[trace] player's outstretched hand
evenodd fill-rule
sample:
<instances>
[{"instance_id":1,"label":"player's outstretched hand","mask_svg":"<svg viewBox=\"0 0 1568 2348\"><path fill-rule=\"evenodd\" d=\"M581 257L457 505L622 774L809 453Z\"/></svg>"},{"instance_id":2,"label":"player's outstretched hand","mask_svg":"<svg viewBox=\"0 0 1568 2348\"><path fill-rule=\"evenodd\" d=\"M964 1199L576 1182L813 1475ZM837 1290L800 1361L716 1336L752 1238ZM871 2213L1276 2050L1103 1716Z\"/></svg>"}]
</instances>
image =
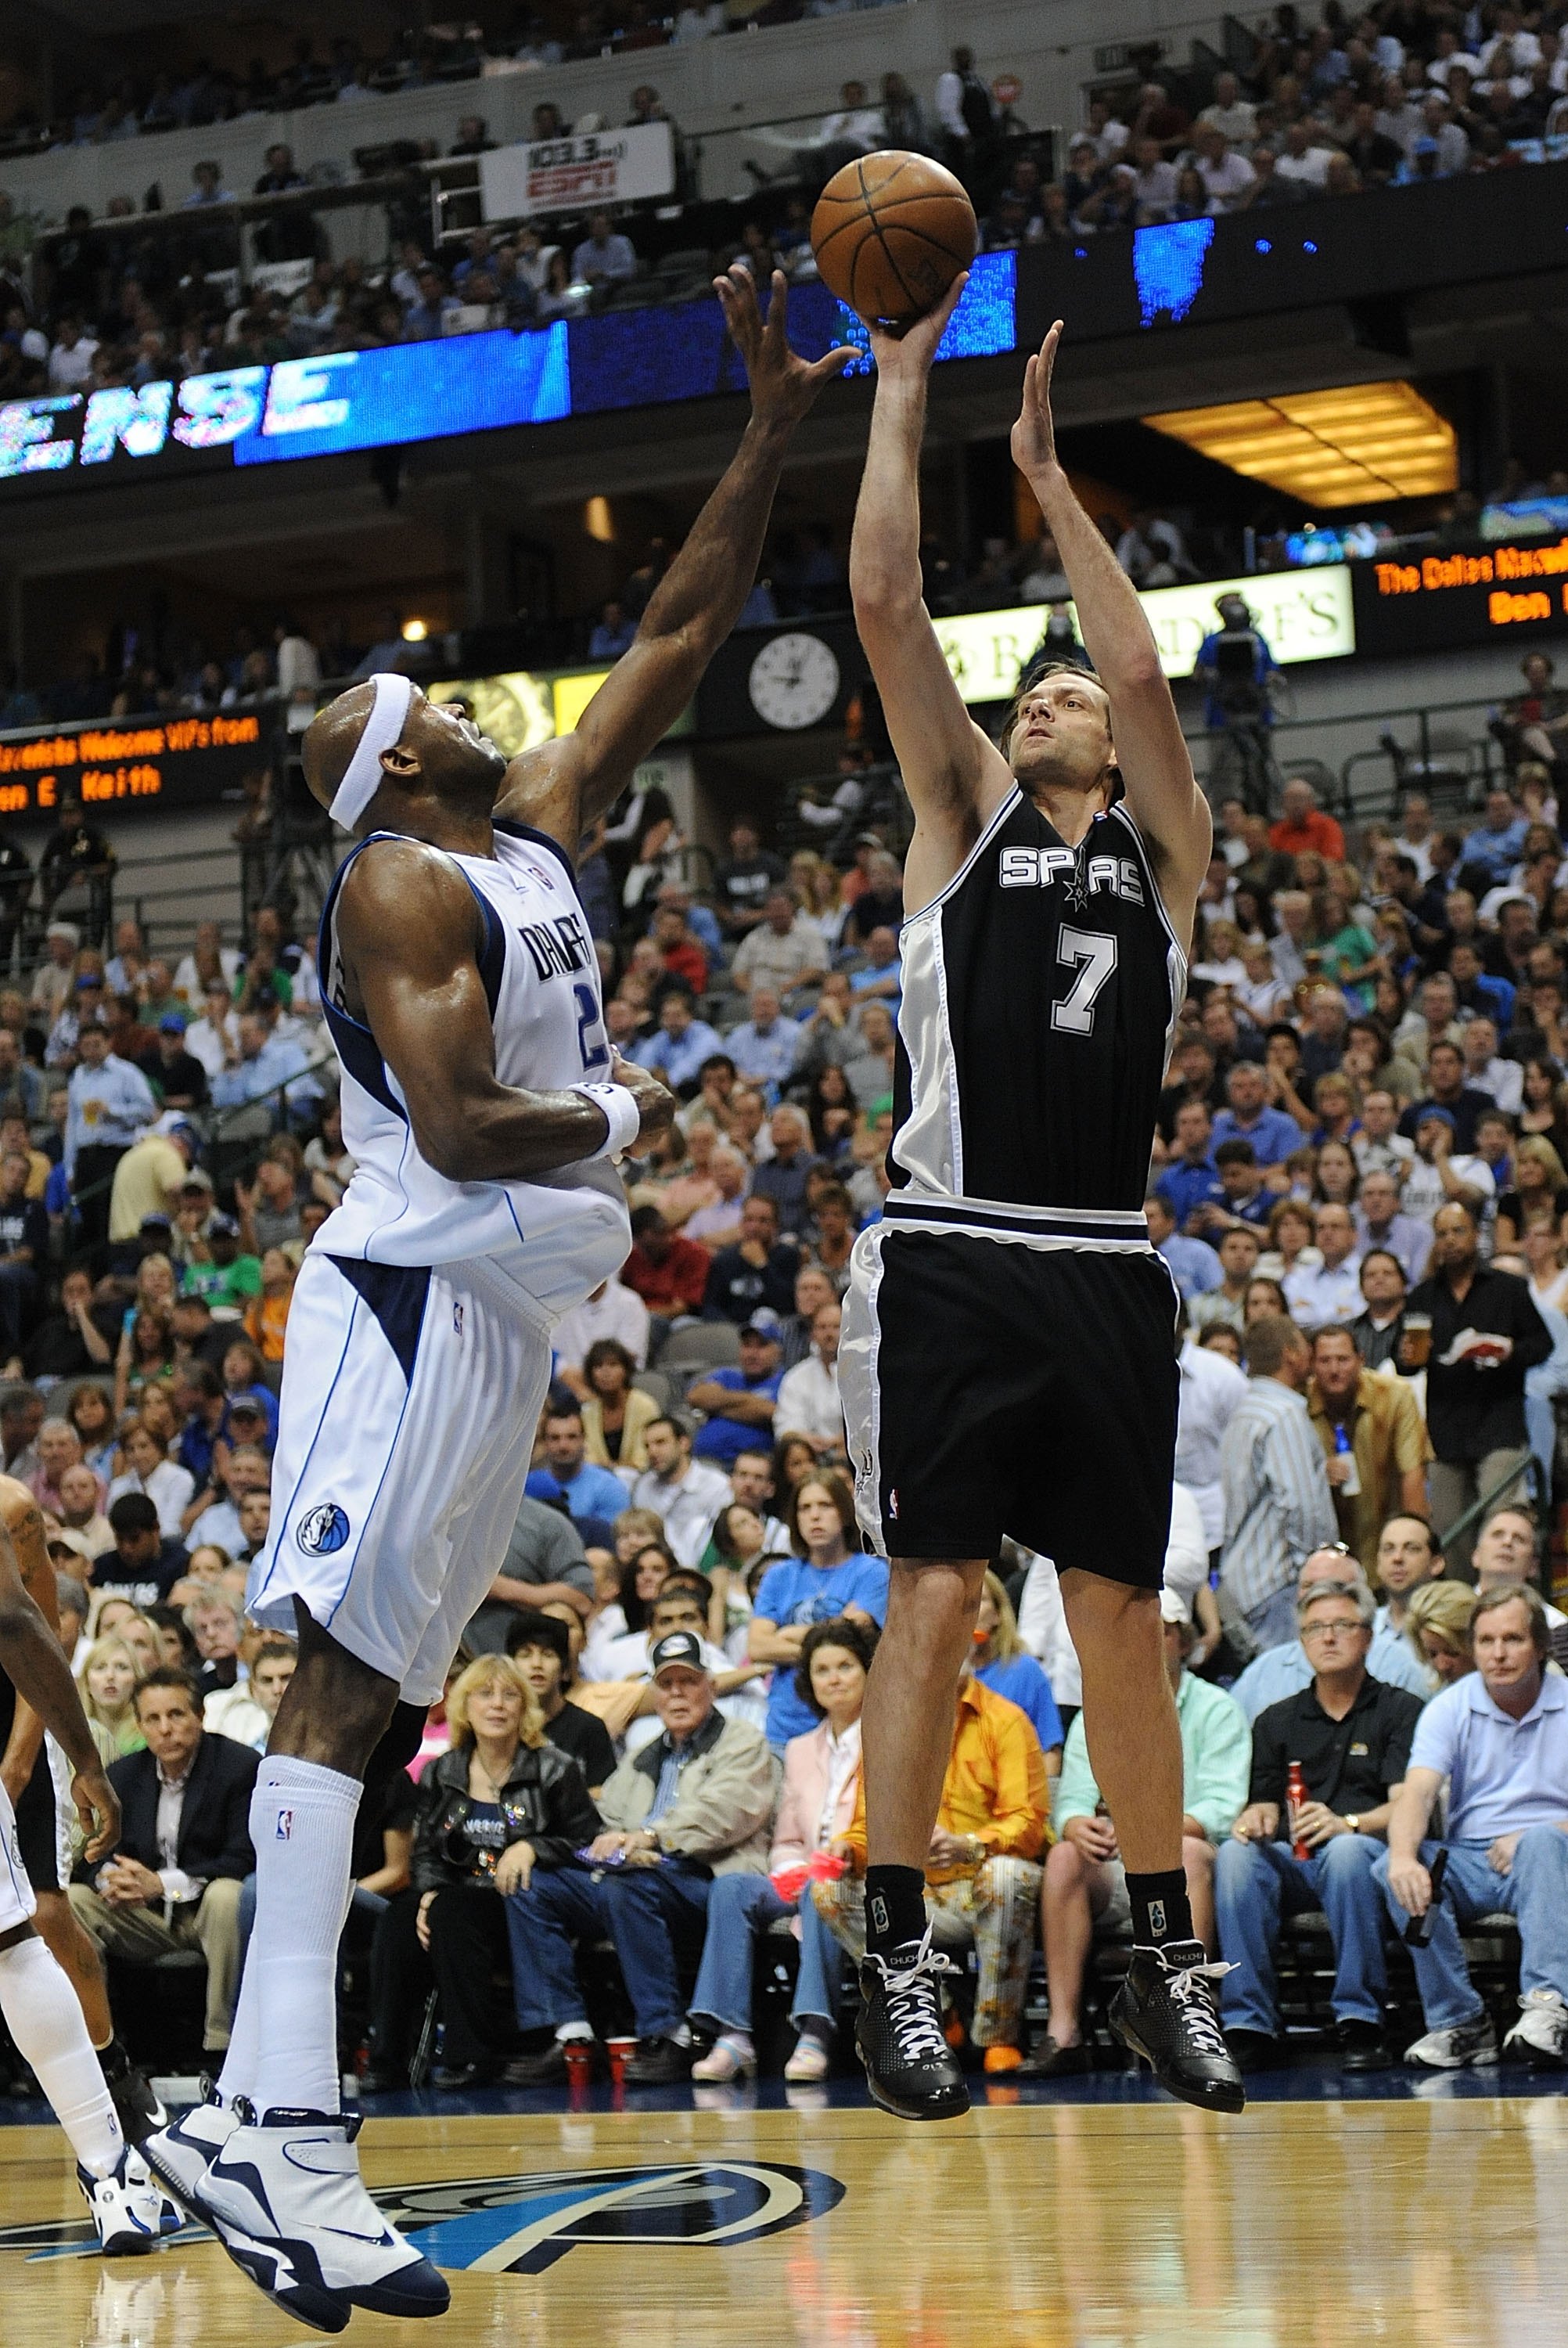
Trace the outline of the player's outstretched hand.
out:
<instances>
[{"instance_id":1,"label":"player's outstretched hand","mask_svg":"<svg viewBox=\"0 0 1568 2348\"><path fill-rule=\"evenodd\" d=\"M791 350L787 338L787 283L782 270L772 273L768 314L764 323L752 272L738 263L713 282L728 329L745 365L754 417L762 423L793 425L807 413L824 385L838 376L856 355L852 345L839 345L815 362L807 362Z\"/></svg>"},{"instance_id":2,"label":"player's outstretched hand","mask_svg":"<svg viewBox=\"0 0 1568 2348\"><path fill-rule=\"evenodd\" d=\"M668 1129L672 1122L679 1104L676 1096L655 1072L643 1068L613 1051L610 1080L630 1091L637 1102L641 1116L638 1141L633 1147L639 1149Z\"/></svg>"},{"instance_id":3,"label":"player's outstretched hand","mask_svg":"<svg viewBox=\"0 0 1568 2348\"><path fill-rule=\"evenodd\" d=\"M113 1849L121 1833L120 1804L101 1766L77 1770L72 1780L71 1797L86 1837L83 1857L93 1863Z\"/></svg>"},{"instance_id":4,"label":"player's outstretched hand","mask_svg":"<svg viewBox=\"0 0 1568 2348\"><path fill-rule=\"evenodd\" d=\"M968 280L967 271L959 273L937 307L899 331L868 324L867 331L878 374L896 378L922 379L928 374L946 329L961 299Z\"/></svg>"},{"instance_id":5,"label":"player's outstretched hand","mask_svg":"<svg viewBox=\"0 0 1568 2348\"><path fill-rule=\"evenodd\" d=\"M1063 332L1063 322L1059 319L1050 326L1038 353L1028 359L1020 416L1010 433L1010 449L1015 463L1027 479L1033 479L1055 468L1057 462L1050 397L1050 387L1056 353Z\"/></svg>"}]
</instances>

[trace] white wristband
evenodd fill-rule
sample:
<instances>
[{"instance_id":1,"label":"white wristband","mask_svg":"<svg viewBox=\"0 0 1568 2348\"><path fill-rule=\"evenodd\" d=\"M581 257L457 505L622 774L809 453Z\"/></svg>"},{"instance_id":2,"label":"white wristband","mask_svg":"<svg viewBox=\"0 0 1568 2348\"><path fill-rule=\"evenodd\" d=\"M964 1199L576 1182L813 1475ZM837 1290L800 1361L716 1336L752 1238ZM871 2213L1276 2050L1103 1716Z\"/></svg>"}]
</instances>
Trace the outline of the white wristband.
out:
<instances>
[{"instance_id":1,"label":"white wristband","mask_svg":"<svg viewBox=\"0 0 1568 2348\"><path fill-rule=\"evenodd\" d=\"M642 1116L635 1097L628 1087L613 1082L577 1086L574 1089L605 1113L609 1125L608 1135L597 1149L587 1154L589 1160L620 1158L638 1138Z\"/></svg>"}]
</instances>

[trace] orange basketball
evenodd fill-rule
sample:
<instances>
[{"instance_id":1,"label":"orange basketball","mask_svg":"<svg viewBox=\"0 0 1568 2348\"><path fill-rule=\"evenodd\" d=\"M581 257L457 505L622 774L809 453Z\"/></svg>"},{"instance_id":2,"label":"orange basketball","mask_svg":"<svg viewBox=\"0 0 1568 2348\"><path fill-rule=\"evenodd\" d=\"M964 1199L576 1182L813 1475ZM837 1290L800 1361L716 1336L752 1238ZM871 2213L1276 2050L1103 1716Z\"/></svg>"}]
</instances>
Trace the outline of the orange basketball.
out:
<instances>
[{"instance_id":1,"label":"orange basketball","mask_svg":"<svg viewBox=\"0 0 1568 2348\"><path fill-rule=\"evenodd\" d=\"M905 327L934 308L975 255L978 239L975 211L960 181L939 163L912 151L883 150L857 159L836 172L824 189L813 214L810 235L821 278L832 293L868 324Z\"/></svg>"}]
</instances>

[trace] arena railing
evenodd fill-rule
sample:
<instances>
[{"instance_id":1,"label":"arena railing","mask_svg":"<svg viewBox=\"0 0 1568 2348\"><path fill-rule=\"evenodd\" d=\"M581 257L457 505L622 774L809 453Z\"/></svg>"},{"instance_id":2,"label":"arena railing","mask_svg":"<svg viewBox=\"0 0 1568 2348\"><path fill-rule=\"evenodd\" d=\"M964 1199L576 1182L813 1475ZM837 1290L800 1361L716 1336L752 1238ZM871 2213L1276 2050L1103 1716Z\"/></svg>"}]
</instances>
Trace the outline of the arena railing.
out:
<instances>
[{"instance_id":1,"label":"arena railing","mask_svg":"<svg viewBox=\"0 0 1568 2348\"><path fill-rule=\"evenodd\" d=\"M1280 714L1273 726L1261 730L1270 783L1270 812L1275 810L1282 779L1303 772L1337 815L1358 821L1396 814L1408 789L1419 789L1456 815L1479 803L1486 789L1508 772L1502 750L1491 729L1501 701L1495 696L1303 718ZM1184 729L1199 779L1213 796L1239 786L1235 761L1226 756L1225 732L1192 725ZM1232 729L1229 744L1247 728Z\"/></svg>"},{"instance_id":2,"label":"arena railing","mask_svg":"<svg viewBox=\"0 0 1568 2348\"><path fill-rule=\"evenodd\" d=\"M168 243L185 263L193 259L232 297L272 283L292 292L305 280L316 253L275 259L267 246L299 222L339 224L327 258L338 264L352 258L378 272L409 237L439 248L456 246L477 225L515 230L521 216L480 222L477 164L473 157L417 158L391 164L387 143L354 151L365 175L270 196L240 196L226 203L104 217L93 222L95 232L119 248L122 266L148 239ZM819 109L676 139L677 181L671 195L611 206L620 224L633 232L641 261L653 274L642 283L648 303L670 297L670 287L658 283L659 264L670 254L738 240L741 211L800 192L803 182L792 149L810 149L824 116ZM1062 148L1059 126L1034 130L1013 118L998 153L1031 146L1050 177ZM587 220L586 205L537 217L548 242ZM45 261L66 231L56 227L39 237L36 253ZM39 281L35 291L46 303L48 287Z\"/></svg>"}]
</instances>

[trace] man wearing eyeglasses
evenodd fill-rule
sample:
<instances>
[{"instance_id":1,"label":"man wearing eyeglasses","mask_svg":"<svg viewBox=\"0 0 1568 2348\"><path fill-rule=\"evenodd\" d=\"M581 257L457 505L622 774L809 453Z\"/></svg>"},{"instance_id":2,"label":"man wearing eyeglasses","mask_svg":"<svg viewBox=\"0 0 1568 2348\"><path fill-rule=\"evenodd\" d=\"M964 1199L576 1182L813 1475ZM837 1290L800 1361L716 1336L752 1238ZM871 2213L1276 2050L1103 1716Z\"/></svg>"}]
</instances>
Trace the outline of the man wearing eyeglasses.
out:
<instances>
[{"instance_id":1,"label":"man wearing eyeglasses","mask_svg":"<svg viewBox=\"0 0 1568 2348\"><path fill-rule=\"evenodd\" d=\"M1252 1724L1268 1708L1309 1688L1315 1669L1299 1635L1283 1644L1262 1650L1240 1674L1229 1692ZM1432 1681L1402 1632L1393 1626L1375 1628L1365 1667L1375 1680L1409 1691L1423 1702L1432 1691ZM1314 1550L1301 1568L1295 1592L1297 1617L1307 1594L1326 1587L1350 1591L1362 1577L1358 1564L1342 1541Z\"/></svg>"},{"instance_id":2,"label":"man wearing eyeglasses","mask_svg":"<svg viewBox=\"0 0 1568 2348\"><path fill-rule=\"evenodd\" d=\"M1382 1894L1373 1871L1385 1844L1390 1801L1405 1776L1421 1702L1368 1674L1375 1607L1369 1589L1358 1579L1349 1584L1310 1590L1299 1600L1297 1629L1314 1673L1309 1686L1263 1711L1255 1721L1250 1800L1217 1856L1214 1888L1222 1955L1231 1967L1221 1986L1222 2019L1231 2048L1243 2070L1271 2068L1280 2061L1282 2033L1273 1959L1283 1915L1321 1908L1327 1917L1336 1959L1333 2007L1340 2066L1355 2073L1386 2068L1393 2059L1383 2032L1386 1994ZM1307 1798L1293 1807L1286 1801L1290 1764L1300 1764Z\"/></svg>"}]
</instances>

